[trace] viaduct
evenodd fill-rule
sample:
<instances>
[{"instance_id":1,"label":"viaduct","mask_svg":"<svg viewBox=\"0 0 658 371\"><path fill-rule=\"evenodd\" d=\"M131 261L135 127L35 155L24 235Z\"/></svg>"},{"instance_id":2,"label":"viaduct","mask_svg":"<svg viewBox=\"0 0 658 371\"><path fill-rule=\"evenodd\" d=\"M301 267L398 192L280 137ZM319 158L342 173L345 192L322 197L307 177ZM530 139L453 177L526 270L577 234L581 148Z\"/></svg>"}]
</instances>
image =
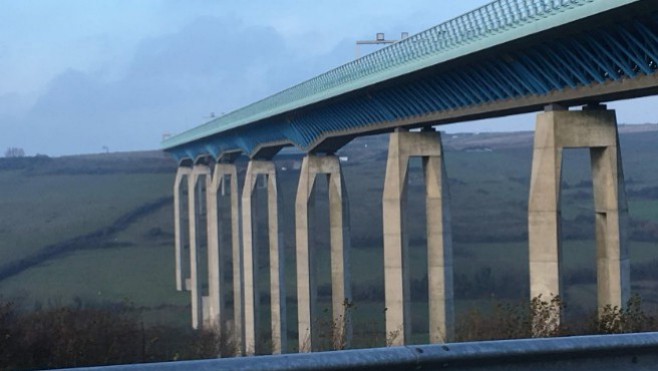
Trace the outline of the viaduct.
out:
<instances>
[{"instance_id":1,"label":"viaduct","mask_svg":"<svg viewBox=\"0 0 658 371\"><path fill-rule=\"evenodd\" d=\"M390 132L383 200L386 332L397 334L388 345L403 345L409 342L410 296L404 218L408 158L422 157L426 189L430 338L431 343L450 341L453 331L453 279L450 202L440 134L434 128L440 125L537 111L528 216L530 284L531 297L560 295L560 180L563 148L581 147L590 148L595 204L598 304L622 306L629 297L629 262L625 231L627 208L615 112L601 103L655 94L658 89L658 0L498 0L173 137L163 142L163 148L179 162L175 185L176 289L190 291L193 327L209 326L217 329L230 323L243 354L258 353L260 299L258 286L254 190L259 176L266 178L271 307L272 353L286 352L285 264L281 240L277 172L271 158L286 146L294 146L304 152L295 205L296 256L299 351L308 352L317 349L315 259L309 220L314 183L319 176L328 177L331 262L332 316L343 321L341 340L350 342L351 326L344 304L351 299L349 270L350 234L345 181L336 151L355 137ZM233 319L227 319L225 304L226 295L220 251L231 251ZM243 189L239 191L235 159L242 154L249 158ZM230 192L230 209L217 212L218 192ZM200 256L198 238L201 228L207 229L207 256ZM201 292L201 264L207 265L208 295ZM187 210L181 209L183 187L187 187ZM231 241L219 239L220 230L230 230Z\"/></svg>"}]
</instances>

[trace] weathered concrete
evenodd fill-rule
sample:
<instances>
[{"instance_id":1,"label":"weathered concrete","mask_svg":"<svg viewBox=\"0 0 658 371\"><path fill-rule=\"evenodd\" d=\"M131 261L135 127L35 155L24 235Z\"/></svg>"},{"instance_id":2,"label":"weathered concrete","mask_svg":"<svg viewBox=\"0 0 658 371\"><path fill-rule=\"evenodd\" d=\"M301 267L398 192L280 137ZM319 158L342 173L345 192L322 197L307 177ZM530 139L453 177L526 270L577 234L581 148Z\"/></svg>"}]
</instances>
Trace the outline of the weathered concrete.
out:
<instances>
[{"instance_id":1,"label":"weathered concrete","mask_svg":"<svg viewBox=\"0 0 658 371\"><path fill-rule=\"evenodd\" d=\"M175 271L176 289L179 291L187 290L186 280L188 279L189 273L184 263L183 249L185 244L183 230L181 227L182 216L181 211L181 185L183 181L188 182L187 177L191 174L191 169L188 167L179 166L177 170L174 186L173 195L174 193L174 222L175 244Z\"/></svg>"},{"instance_id":2,"label":"weathered concrete","mask_svg":"<svg viewBox=\"0 0 658 371\"><path fill-rule=\"evenodd\" d=\"M316 266L314 247L309 242L309 237L314 234L309 230L313 223L309 219L309 213L313 214L313 192L315 180L319 174L326 174L328 182L330 225L332 296L332 314L334 326L334 345L340 347L347 346L351 343L352 328L348 308L351 303L351 291L349 273L349 255L350 243L348 198L342 175L339 158L335 156L320 157L315 155L308 155L303 159L296 201L296 255L297 271L299 352L308 352L314 350L317 343L317 335L315 327L317 319L317 307Z\"/></svg>"},{"instance_id":3,"label":"weathered concrete","mask_svg":"<svg viewBox=\"0 0 658 371\"><path fill-rule=\"evenodd\" d=\"M223 292L224 286L223 281L223 275L221 271L222 266L222 256L219 244L219 219L217 205L217 190L224 177L218 177L216 167L210 185L206 190L207 194L206 198L207 204L207 228L208 248L207 252L208 268L208 293L207 318L204 325L221 333L221 326L223 322Z\"/></svg>"},{"instance_id":4,"label":"weathered concrete","mask_svg":"<svg viewBox=\"0 0 658 371\"><path fill-rule=\"evenodd\" d=\"M202 323L202 327L210 329L214 328L214 320L211 316L212 312L210 296L201 296L202 308L202 314L203 318Z\"/></svg>"},{"instance_id":5,"label":"weathered concrete","mask_svg":"<svg viewBox=\"0 0 658 371\"><path fill-rule=\"evenodd\" d=\"M223 309L225 301L225 286L223 269L226 265L224 260L228 251L232 251L233 276L233 291L234 313L233 322L234 340L242 350L242 265L239 230L239 210L237 184L237 170L235 164L221 163L215 164L211 186L208 189L208 253L209 283L209 325L220 334L226 317ZM225 228L226 216L218 214L217 202L218 192L226 189L227 176L229 179L231 192L230 197L231 210L229 215L231 226L231 246L224 246L219 238L221 229Z\"/></svg>"},{"instance_id":6,"label":"weathered concrete","mask_svg":"<svg viewBox=\"0 0 658 371\"><path fill-rule=\"evenodd\" d=\"M559 272L561 264L560 213L560 191L562 152L563 148L583 147L590 148L596 216L598 302L599 308L606 305L623 306L629 298L630 288L628 249L626 243L626 227L627 207L615 112L602 106L583 109L583 111L569 111L552 106L538 116L536 125L528 219L529 237L530 282L531 298L541 296L545 301L562 293L562 285ZM554 322L559 324L559 317Z\"/></svg>"},{"instance_id":7,"label":"weathered concrete","mask_svg":"<svg viewBox=\"0 0 658 371\"><path fill-rule=\"evenodd\" d=\"M258 269L258 251L255 239L256 235L253 227L255 218L252 203L258 175L263 175L267 176L268 202L268 220L270 267L271 321L272 333L272 352L275 354L284 352L287 348L285 286L284 276L285 272L283 244L279 226L279 197L275 166L272 161L252 160L248 164L242 196L243 247L244 269L244 328L245 350L246 354L252 355L259 351L258 347L261 340L259 333L259 315L260 307Z\"/></svg>"},{"instance_id":8,"label":"weathered concrete","mask_svg":"<svg viewBox=\"0 0 658 371\"><path fill-rule=\"evenodd\" d=\"M199 278L198 269L199 259L197 239L198 234L197 219L199 212L197 202L198 184L200 187L199 178L203 176L205 179L205 188L209 189L211 180L210 169L208 166L199 164L194 166L188 179L188 199L189 221L190 257L190 291L191 295L192 327L197 330L202 325L201 321L204 319L202 302L201 283Z\"/></svg>"},{"instance_id":9,"label":"weathered concrete","mask_svg":"<svg viewBox=\"0 0 658 371\"><path fill-rule=\"evenodd\" d=\"M410 313L408 251L408 239L404 231L406 198L405 188L409 158L413 156L422 156L426 188L427 231L428 253L428 272L430 341L434 343L447 341L452 338L454 324L451 222L449 210L449 195L442 150L440 134L434 131L410 132L400 130L391 134L390 139L383 199L386 321L387 345L403 345L408 342L411 330Z\"/></svg>"}]
</instances>

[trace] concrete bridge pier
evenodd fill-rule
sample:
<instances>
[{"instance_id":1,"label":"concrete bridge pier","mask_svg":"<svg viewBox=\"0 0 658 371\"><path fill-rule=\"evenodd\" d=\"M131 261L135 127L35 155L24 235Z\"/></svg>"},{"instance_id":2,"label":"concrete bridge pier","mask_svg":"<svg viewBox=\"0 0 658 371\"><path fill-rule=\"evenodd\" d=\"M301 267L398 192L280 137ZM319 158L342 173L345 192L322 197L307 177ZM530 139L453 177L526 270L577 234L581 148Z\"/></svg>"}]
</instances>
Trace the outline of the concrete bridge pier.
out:
<instances>
[{"instance_id":1,"label":"concrete bridge pier","mask_svg":"<svg viewBox=\"0 0 658 371\"><path fill-rule=\"evenodd\" d=\"M408 239L404 230L405 217L407 173L409 158L413 156L422 157L426 189L429 308L430 342L435 343L449 341L453 336L454 311L453 302L453 268L451 226L448 185L445 169L440 133L430 130L419 132L409 132L398 129L390 137L383 200L386 322L387 342L390 346L407 344L411 333L410 308L410 286L408 251Z\"/></svg>"},{"instance_id":2,"label":"concrete bridge pier","mask_svg":"<svg viewBox=\"0 0 658 371\"><path fill-rule=\"evenodd\" d=\"M541 295L544 301L550 300L550 296L562 294L562 284L559 273L561 265L560 215L560 192L562 153L563 148L590 148L594 192L597 256L598 308L608 305L621 307L626 304L630 294L630 267L626 237L627 207L615 112L602 106L585 106L582 111L569 111L559 106L548 106L544 112L538 115L535 134L528 220L529 230L530 290L532 299ZM556 313L553 326L559 325L560 313Z\"/></svg>"},{"instance_id":3,"label":"concrete bridge pier","mask_svg":"<svg viewBox=\"0 0 658 371\"><path fill-rule=\"evenodd\" d=\"M233 296L234 310L233 323L234 341L238 344L242 345L242 265L239 229L239 208L237 170L235 165L230 163L217 163L214 167L212 182L207 191L208 209L208 270L209 290L209 326L221 334L226 316L223 310L226 296L224 274L222 270L225 264L226 251L232 251L233 279ZM230 196L230 215L218 215L217 196L220 189L226 189L226 182L229 182ZM220 239L221 231L227 228L227 219L230 220L231 238L230 244Z\"/></svg>"},{"instance_id":4,"label":"concrete bridge pier","mask_svg":"<svg viewBox=\"0 0 658 371\"><path fill-rule=\"evenodd\" d=\"M314 186L317 176L323 174L327 176L329 197L331 264L333 342L334 348L344 348L351 344L352 329L349 308L351 301L351 281L349 275L349 252L350 248L349 209L347 193L342 175L339 158L333 155L321 156L310 154L303 158L296 200L296 253L297 275L299 352L308 352L316 350L317 344L317 298L315 246L311 245L309 238L313 233L308 213L313 213L314 206L313 199Z\"/></svg>"},{"instance_id":5,"label":"concrete bridge pier","mask_svg":"<svg viewBox=\"0 0 658 371\"><path fill-rule=\"evenodd\" d=\"M197 164L193 166L191 173L188 177L188 197L189 229L190 257L190 290L191 296L192 326L195 330L201 327L204 320L204 312L203 297L201 287L201 283L198 270L199 264L199 256L198 252L199 248L198 241L199 229L197 223L197 219L201 217L201 205L197 202L201 193L203 188L208 189L211 184L211 177L210 168L204 164ZM199 180L202 176L204 179L203 183Z\"/></svg>"},{"instance_id":6,"label":"concrete bridge pier","mask_svg":"<svg viewBox=\"0 0 658 371\"><path fill-rule=\"evenodd\" d=\"M188 242L188 240L183 232L181 208L182 197L181 190L181 185L185 182L189 182L188 178L191 172L191 167L179 166L177 170L174 186L173 195L174 193L174 222L175 244L175 273L176 287L177 291L189 290L187 284L189 277L189 265L186 266L185 257L183 251L184 247Z\"/></svg>"},{"instance_id":7,"label":"concrete bridge pier","mask_svg":"<svg viewBox=\"0 0 658 371\"><path fill-rule=\"evenodd\" d=\"M258 342L262 340L259 334L259 310L260 306L258 268L258 253L256 241L254 210L252 203L258 175L265 175L267 179L268 205L268 221L271 310L272 346L272 354L283 353L287 349L285 286L285 272L283 243L279 225L279 196L275 163L268 160L250 160L248 166L242 196L243 249L244 269L244 321L245 351L247 355L253 355L260 351Z\"/></svg>"}]
</instances>

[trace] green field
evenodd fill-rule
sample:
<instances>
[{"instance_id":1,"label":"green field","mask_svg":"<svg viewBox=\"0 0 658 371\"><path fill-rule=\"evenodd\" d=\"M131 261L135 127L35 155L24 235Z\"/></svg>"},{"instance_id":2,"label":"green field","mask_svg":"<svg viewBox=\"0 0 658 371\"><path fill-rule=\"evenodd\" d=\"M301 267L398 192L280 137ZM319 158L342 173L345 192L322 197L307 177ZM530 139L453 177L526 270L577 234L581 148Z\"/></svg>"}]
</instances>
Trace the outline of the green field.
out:
<instances>
[{"instance_id":1,"label":"green field","mask_svg":"<svg viewBox=\"0 0 658 371\"><path fill-rule=\"evenodd\" d=\"M0 278L0 296L17 299L26 307L75 303L131 303L142 311L146 322L189 325L189 294L174 291L173 219L171 201L140 211L140 207L170 197L176 164L156 152L85 157L0 159ZM500 136L498 144L483 148L474 136L458 141L447 134L445 156L450 184L455 263L455 281L458 317L475 308L485 308L495 301L528 301L527 204L531 159L531 141L505 146L505 134L486 134ZM343 169L349 193L352 236L351 272L355 299L354 322L358 333L383 332L384 313L381 202L386 156L386 137L379 136L355 140L340 152L349 158ZM633 290L651 304L658 303L658 274L651 273L658 258L658 191L658 148L658 131L621 135L629 204ZM595 311L595 247L589 157L586 151L565 151L562 203L566 297L571 312ZM413 162L409 174L408 231L410 235L410 262L412 270L414 341L424 342L427 318L426 263L422 172L418 162ZM298 172L289 169L280 173L284 238L287 260L287 283L291 336L295 333L294 202ZM328 260L326 196L318 197L317 255L321 303L326 306L330 268ZM261 244L263 284L268 281L265 243ZM116 230L110 228L117 220L132 214L131 222ZM106 231L90 239L75 239L99 231ZM280 157L281 164L292 162L291 157ZM64 250L50 254L55 245ZM370 334L370 340L384 342Z\"/></svg>"},{"instance_id":2,"label":"green field","mask_svg":"<svg viewBox=\"0 0 658 371\"><path fill-rule=\"evenodd\" d=\"M0 200L0 210L6 210L0 223L2 238L0 244L0 261L19 259L48 244L81 235L105 226L138 205L166 195L170 192L172 176L167 174L57 175L26 176L18 171L0 172L0 188L3 194Z\"/></svg>"}]
</instances>

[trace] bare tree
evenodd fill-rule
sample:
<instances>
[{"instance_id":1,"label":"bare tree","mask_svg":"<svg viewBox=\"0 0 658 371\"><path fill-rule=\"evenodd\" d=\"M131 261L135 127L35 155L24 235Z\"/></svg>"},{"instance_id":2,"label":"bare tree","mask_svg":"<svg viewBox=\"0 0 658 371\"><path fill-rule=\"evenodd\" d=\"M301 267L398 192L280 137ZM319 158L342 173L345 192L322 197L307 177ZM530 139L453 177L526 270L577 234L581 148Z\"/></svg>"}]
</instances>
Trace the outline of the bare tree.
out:
<instances>
[{"instance_id":1,"label":"bare tree","mask_svg":"<svg viewBox=\"0 0 658 371\"><path fill-rule=\"evenodd\" d=\"M9 147L5 152L5 157L8 158L18 158L23 157L25 156L25 152L22 148L14 147Z\"/></svg>"}]
</instances>

